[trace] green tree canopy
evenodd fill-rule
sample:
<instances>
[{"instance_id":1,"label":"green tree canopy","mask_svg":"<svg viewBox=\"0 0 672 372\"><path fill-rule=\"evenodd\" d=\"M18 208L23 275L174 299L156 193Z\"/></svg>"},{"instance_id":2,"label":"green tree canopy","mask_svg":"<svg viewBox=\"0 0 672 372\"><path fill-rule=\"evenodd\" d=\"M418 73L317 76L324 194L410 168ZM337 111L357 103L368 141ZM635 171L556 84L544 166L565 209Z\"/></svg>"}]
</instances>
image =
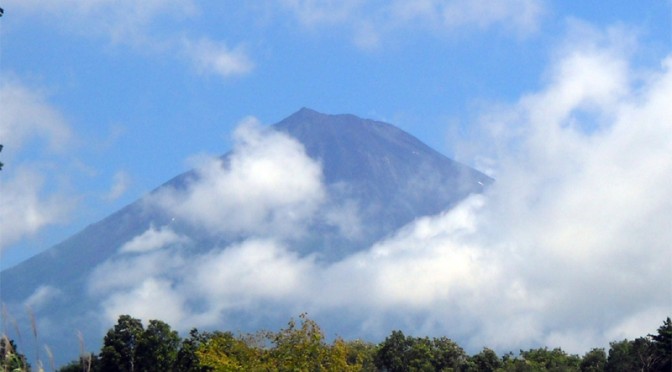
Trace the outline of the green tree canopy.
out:
<instances>
[{"instance_id":1,"label":"green tree canopy","mask_svg":"<svg viewBox=\"0 0 672 372\"><path fill-rule=\"evenodd\" d=\"M178 349L180 345L180 338L177 332L173 331L169 325L159 320L150 320L146 329L138 340L136 354L137 371L158 372L164 372L172 369L177 359Z\"/></svg>"},{"instance_id":2,"label":"green tree canopy","mask_svg":"<svg viewBox=\"0 0 672 372\"><path fill-rule=\"evenodd\" d=\"M100 356L101 360L101 371L106 372L134 372L139 371L136 367L136 353L139 342L142 337L144 330L143 326L140 320L127 315L121 315L118 320L117 324L111 329L106 334Z\"/></svg>"}]
</instances>

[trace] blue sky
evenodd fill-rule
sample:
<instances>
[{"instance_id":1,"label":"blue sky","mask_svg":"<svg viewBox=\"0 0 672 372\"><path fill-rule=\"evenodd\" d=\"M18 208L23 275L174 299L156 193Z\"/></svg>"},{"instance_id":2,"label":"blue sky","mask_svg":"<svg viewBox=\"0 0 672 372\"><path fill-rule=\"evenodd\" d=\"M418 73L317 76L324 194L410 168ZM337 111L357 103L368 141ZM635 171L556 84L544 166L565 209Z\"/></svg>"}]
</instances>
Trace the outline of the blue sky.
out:
<instances>
[{"instance_id":1,"label":"blue sky","mask_svg":"<svg viewBox=\"0 0 672 372\"><path fill-rule=\"evenodd\" d=\"M375 1L263 1L243 4L233 1L206 3L187 0L136 2L64 1L4 1L5 15L2 19L2 87L6 92L21 88L29 102L50 112L50 117L14 118L16 125L3 120L3 126L23 126L22 143L13 142L12 128L3 130L4 183L9 182L23 169L30 169L43 184L33 190L38 215L41 204L57 199L70 207L54 206L55 210L12 239L3 239L2 267L8 267L54 244L70 234L135 199L186 168L184 160L197 153L219 154L230 149L230 132L241 119L250 115L269 125L305 106L327 113L349 113L394 123L447 155L457 156L451 142L479 115L484 105L515 101L522 94L539 86L555 49L569 32L569 22L585 22L596 29L619 26L631 28L641 40L640 63L655 64L670 48L670 7L667 1L628 2L570 1L556 2L531 0L488 2L448 1L387 2ZM458 159L473 165L473 158ZM18 115L33 116L30 109Z\"/></svg>"},{"instance_id":2,"label":"blue sky","mask_svg":"<svg viewBox=\"0 0 672 372\"><path fill-rule=\"evenodd\" d=\"M635 266L647 264L662 253L669 264L669 248L662 245L671 232L661 222L672 218L669 192L661 191L670 182L670 123L659 120L671 112L659 102L668 98L672 42L672 9L669 1L560 1L526 0L318 1L302 0L201 2L190 0L149 1L73 0L3 0L1 26L0 99L0 160L6 164L0 175L0 244L3 269L14 265L112 213L188 168L193 156L222 154L233 147L232 133L248 116L271 125L305 106L326 113L350 113L395 124L445 154L493 175L500 181L485 212L478 214L487 228L479 230L484 240L470 243L487 253L492 241L539 245L567 260L568 270L582 271L570 263L584 260L598 265L603 256L570 249L571 257L558 253L560 242L579 247L618 246L619 263L634 262L627 252L640 248L632 241L657 236ZM617 327L588 338L588 342L652 331L669 307L669 297L617 317ZM556 283L551 289L567 293L579 283ZM559 332L548 334L546 340L562 342L571 336ZM605 283L616 271L589 278ZM474 201L464 207L469 211L480 208ZM665 281L664 269L652 278ZM534 290L522 281L521 293ZM580 291L570 302L589 295ZM601 226L596 231L585 226L591 223Z\"/></svg>"}]
</instances>

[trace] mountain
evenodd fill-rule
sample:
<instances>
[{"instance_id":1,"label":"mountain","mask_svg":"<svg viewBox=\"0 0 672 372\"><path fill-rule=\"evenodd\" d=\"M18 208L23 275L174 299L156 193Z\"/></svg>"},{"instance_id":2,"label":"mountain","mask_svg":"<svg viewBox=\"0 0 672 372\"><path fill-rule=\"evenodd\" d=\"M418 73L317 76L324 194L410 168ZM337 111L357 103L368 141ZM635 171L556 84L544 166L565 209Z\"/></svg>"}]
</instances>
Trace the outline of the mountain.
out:
<instances>
[{"instance_id":1,"label":"mountain","mask_svg":"<svg viewBox=\"0 0 672 372\"><path fill-rule=\"evenodd\" d=\"M309 183L313 194L297 195L290 204L243 190L241 194L221 195L215 183L213 201L205 201L205 208L216 207L211 213L214 217L223 216L213 229L204 229L199 222L206 212L192 214L197 199L187 199L173 209L160 208L152 200L173 200L174 196L187 192L200 201L209 194L197 184L209 172L193 170L173 178L144 197L25 262L0 273L0 292L10 314L21 324L30 324L24 309L29 304L38 323L40 342L50 345L60 363L76 358L79 347L75 332L82 331L89 350L96 350L104 332L112 324L101 320L102 307L113 302L132 315L132 309L124 309L112 295L106 297L106 291L132 285L134 268L152 265L159 257L157 252L132 251L131 244L160 240L173 250L163 256L162 264L169 269L147 266L146 271L157 270L157 277L170 280L174 287L187 281L176 267L184 269L185 262L198 262L216 247L220 250L248 241L251 235L278 240L298 257L312 256L317 261L334 262L362 250L419 217L438 213L450 208L470 194L482 192L493 180L480 172L447 158L409 134L389 124L348 115L327 115L304 108L261 133L284 133L295 140L277 137L298 162L278 163L290 166L306 163L300 157L306 155L322 170L316 176L320 184ZM235 168L246 177L260 177L246 173L245 164L235 150L221 157L220 168ZM274 182L292 182L300 186L301 169L277 169L270 167L268 172L282 172ZM246 211L257 209L256 197L266 200L259 215ZM92 286L92 280L112 271L109 282L99 280ZM249 314L242 317L222 315L226 320L248 321ZM229 207L237 213L223 214L221 210ZM261 145L260 152L274 143L268 142ZM239 200L241 195L251 195L249 200ZM203 306L194 300L188 306ZM248 215L253 223L243 224ZM265 227L252 231L250 226ZM223 179L233 179L226 172ZM266 160L273 161L273 154Z\"/></svg>"}]
</instances>

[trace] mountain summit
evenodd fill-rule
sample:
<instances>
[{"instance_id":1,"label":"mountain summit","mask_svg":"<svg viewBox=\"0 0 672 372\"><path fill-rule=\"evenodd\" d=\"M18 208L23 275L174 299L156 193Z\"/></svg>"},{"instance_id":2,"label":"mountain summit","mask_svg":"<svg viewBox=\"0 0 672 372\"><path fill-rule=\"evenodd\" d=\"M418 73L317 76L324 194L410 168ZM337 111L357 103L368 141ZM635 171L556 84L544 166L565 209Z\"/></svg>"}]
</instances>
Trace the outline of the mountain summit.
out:
<instances>
[{"instance_id":1,"label":"mountain summit","mask_svg":"<svg viewBox=\"0 0 672 372\"><path fill-rule=\"evenodd\" d=\"M471 193L479 193L493 181L484 174L450 159L429 147L413 136L387 123L359 118L353 115L326 115L304 108L273 126L278 130L286 133L300 141L311 158L319 160L322 164L326 183L330 185L347 184L352 192L352 196L370 212L369 219L380 221L380 226L374 238L377 239L420 216L435 214L449 208Z\"/></svg>"},{"instance_id":2,"label":"mountain summit","mask_svg":"<svg viewBox=\"0 0 672 372\"><path fill-rule=\"evenodd\" d=\"M447 210L472 193L480 193L493 179L440 154L409 134L389 124L348 115L328 115L304 108L276 124L265 128L244 128L235 134L241 143L230 152L200 168L175 177L146 196L27 261L0 273L2 301L19 323L31 324L24 314L25 305L31 307L40 329L40 341L49 345L61 362L74 359L79 348L75 332L82 331L91 350L116 316L126 313L136 316L152 313L158 319L172 307L180 307L179 319L212 326L225 321L235 321L239 329L252 317L236 306L246 303L247 292L228 291L236 296L232 303L217 290L239 286L238 279L230 279L227 263L240 256L249 261L265 257L291 259L310 257L311 262L335 262L366 248L417 218ZM248 284L275 299L278 292L264 292L268 284L258 284L252 276ZM214 290L197 298L188 295L214 286ZM200 267L209 267L215 274L201 278ZM173 291L182 290L180 297Z\"/></svg>"}]
</instances>

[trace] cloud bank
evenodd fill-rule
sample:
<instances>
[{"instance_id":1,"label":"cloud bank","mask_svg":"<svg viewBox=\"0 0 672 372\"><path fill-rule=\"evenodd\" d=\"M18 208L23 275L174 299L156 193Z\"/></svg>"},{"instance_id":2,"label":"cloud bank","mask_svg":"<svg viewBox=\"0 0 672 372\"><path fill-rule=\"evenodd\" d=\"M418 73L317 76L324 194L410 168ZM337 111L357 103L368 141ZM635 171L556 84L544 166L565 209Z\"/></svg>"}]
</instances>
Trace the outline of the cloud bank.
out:
<instances>
[{"instance_id":1,"label":"cloud bank","mask_svg":"<svg viewBox=\"0 0 672 372\"><path fill-rule=\"evenodd\" d=\"M308 158L299 144L286 136L245 124L236 133L237 143L229 165L218 160L205 162L182 190L167 190L154 196L152 202L181 219L218 233L241 234L239 242L196 254L189 253L189 242L161 245L160 249L122 249L115 259L97 268L91 280L92 295L99 297L109 322L122 312L145 318L162 318L180 329L225 326L232 314L246 313L253 318L275 313L288 317L307 310L319 320L324 317L327 331L342 334L338 324L354 325L353 335L382 338L394 328L421 335L447 335L474 351L486 345L501 351L544 345L580 353L613 340L640 336L651 331L672 311L670 293L672 192L672 128L672 109L668 101L672 94L672 56L665 57L657 67L639 71L631 66L632 55L615 30L588 30L592 38L575 48L560 48L540 90L523 95L518 101L484 114L479 124L488 139L479 152L492 165L497 181L484 195L470 197L452 210L415 221L367 249L330 263L296 253L288 240L307 221L318 216L326 198L319 164ZM123 266L131 279L119 281L113 273ZM168 226L145 234L173 236ZM133 245L147 238L143 235L126 244Z\"/></svg>"}]
</instances>

